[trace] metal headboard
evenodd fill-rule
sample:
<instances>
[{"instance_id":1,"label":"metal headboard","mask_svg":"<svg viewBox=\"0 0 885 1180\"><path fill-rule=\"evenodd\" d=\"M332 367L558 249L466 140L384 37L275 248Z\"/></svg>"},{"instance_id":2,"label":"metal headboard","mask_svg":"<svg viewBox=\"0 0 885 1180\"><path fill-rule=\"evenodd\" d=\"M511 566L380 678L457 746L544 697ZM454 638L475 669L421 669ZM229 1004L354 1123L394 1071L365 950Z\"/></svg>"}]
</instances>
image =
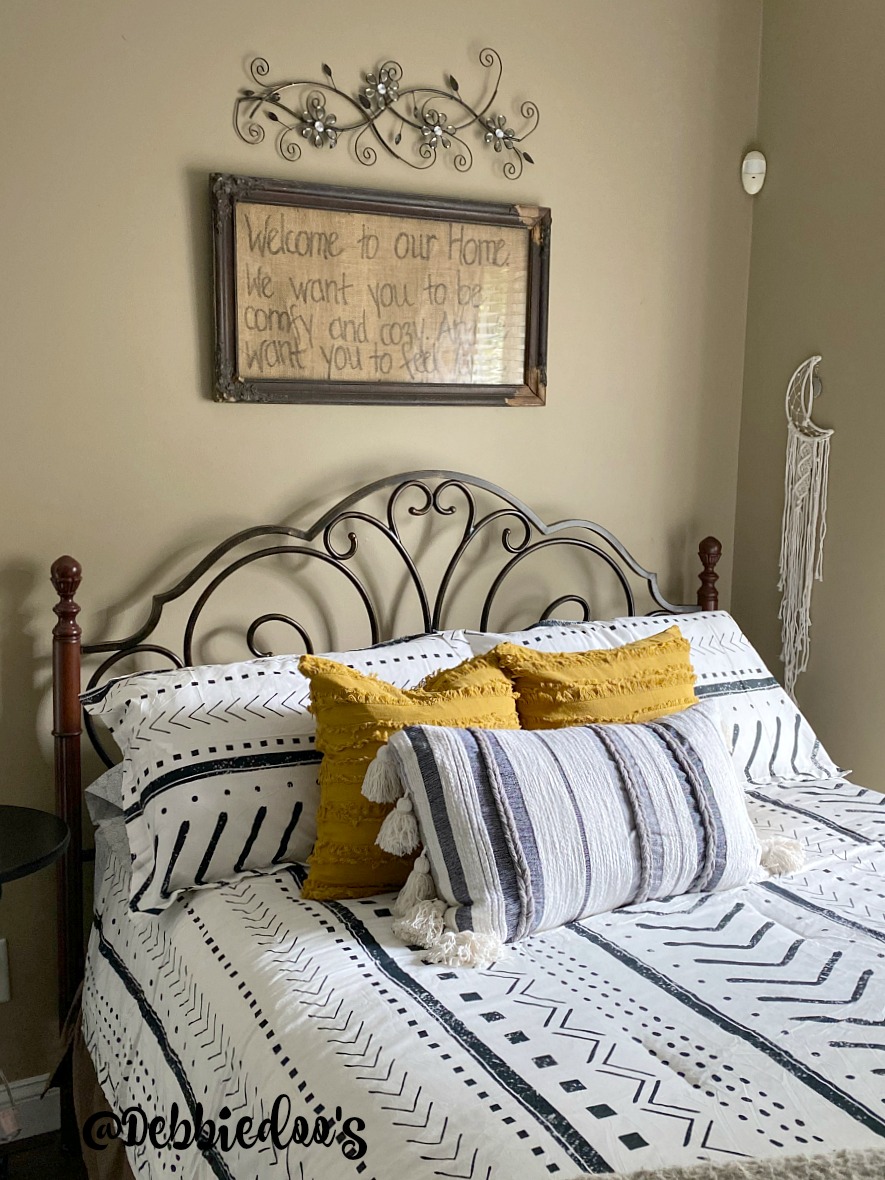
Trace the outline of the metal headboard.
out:
<instances>
[{"instance_id":1,"label":"metal headboard","mask_svg":"<svg viewBox=\"0 0 885 1180\"><path fill-rule=\"evenodd\" d=\"M83 574L77 560L62 556L52 566L52 582L60 598L54 608L58 621L53 632L53 694L57 809L72 829L71 843L59 867L59 936L60 1014L64 1019L82 974L83 944L81 805L80 737L83 723L95 749L108 765L113 764L87 716L83 719L79 700L82 656L103 656L86 685L93 688L122 661L137 654L163 658L178 668L194 664L196 631L210 600L233 576L257 563L290 555L305 563L294 582L304 588L311 565L321 566L349 585L364 613L369 644L396 637L382 625L382 608L390 593L376 588L357 562L361 536L379 538L391 557L399 596L411 595L424 631L433 631L444 625L468 625L475 620L448 617L458 580L478 570L486 587L476 624L485 631L501 592L528 559L547 550L570 551L609 570L629 616L637 613L633 583L645 586L652 613L715 609L718 604L716 566L722 546L709 536L698 550L703 566L697 605L671 603L661 593L656 574L645 569L610 531L586 519L572 518L546 523L516 496L488 481L459 472L430 469L381 478L343 498L306 528L277 525L252 527L232 535L210 550L173 586L153 596L144 623L125 638L82 644L75 597ZM245 645L254 657L270 654L259 645L260 632L270 623L293 629L299 648L312 653L315 644L306 621L275 610L257 615L245 628ZM594 617L583 560L581 584L536 607L532 621L553 616L561 607L578 608L584 621ZM193 590L196 596L185 619L180 649L153 640L167 607ZM405 523L422 518L431 533L446 532L452 543L432 581L428 569L426 535L417 544L406 536Z\"/></svg>"}]
</instances>

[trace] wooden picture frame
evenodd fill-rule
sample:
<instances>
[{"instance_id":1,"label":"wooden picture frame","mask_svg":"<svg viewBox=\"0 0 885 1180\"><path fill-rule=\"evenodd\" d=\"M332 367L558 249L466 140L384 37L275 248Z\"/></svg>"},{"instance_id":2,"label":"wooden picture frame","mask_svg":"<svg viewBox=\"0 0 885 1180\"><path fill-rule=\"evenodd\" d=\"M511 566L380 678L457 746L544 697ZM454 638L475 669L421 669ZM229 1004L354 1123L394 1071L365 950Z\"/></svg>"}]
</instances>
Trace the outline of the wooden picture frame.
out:
<instances>
[{"instance_id":1,"label":"wooden picture frame","mask_svg":"<svg viewBox=\"0 0 885 1180\"><path fill-rule=\"evenodd\" d=\"M218 401L350 404L543 405L545 401L550 227L550 209L533 206L496 204L322 186L216 173L211 178L215 265L216 385Z\"/></svg>"}]
</instances>

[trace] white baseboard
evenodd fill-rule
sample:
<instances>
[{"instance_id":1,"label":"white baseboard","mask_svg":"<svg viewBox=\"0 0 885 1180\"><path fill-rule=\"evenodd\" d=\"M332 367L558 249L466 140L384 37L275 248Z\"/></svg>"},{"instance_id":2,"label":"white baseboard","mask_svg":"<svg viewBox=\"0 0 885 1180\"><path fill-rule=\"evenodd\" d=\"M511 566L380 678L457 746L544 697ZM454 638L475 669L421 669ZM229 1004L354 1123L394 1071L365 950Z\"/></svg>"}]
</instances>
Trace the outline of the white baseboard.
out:
<instances>
[{"instance_id":1,"label":"white baseboard","mask_svg":"<svg viewBox=\"0 0 885 1180\"><path fill-rule=\"evenodd\" d=\"M40 1076L10 1082L10 1088L22 1120L22 1130L19 1138L26 1138L58 1130L60 1126L60 1099L58 1087L49 1090L44 1098L39 1097L49 1078L48 1073Z\"/></svg>"}]
</instances>

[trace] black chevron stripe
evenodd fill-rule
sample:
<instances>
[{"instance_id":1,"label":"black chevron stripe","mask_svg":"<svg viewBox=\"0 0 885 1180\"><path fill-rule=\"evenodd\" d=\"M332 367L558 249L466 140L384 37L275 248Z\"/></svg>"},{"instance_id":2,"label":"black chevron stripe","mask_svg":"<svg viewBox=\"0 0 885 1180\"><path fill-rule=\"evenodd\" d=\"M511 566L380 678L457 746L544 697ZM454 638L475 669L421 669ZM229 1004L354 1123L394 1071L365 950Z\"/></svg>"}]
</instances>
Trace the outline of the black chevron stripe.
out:
<instances>
[{"instance_id":1,"label":"black chevron stripe","mask_svg":"<svg viewBox=\"0 0 885 1180\"><path fill-rule=\"evenodd\" d=\"M748 942L744 944L731 944L709 943L704 945L711 949L732 950L747 950L755 948L770 930L775 927L775 923L769 921L760 926ZM694 959L698 963L707 963L730 962L727 960L720 960ZM677 942L664 942L666 946L685 945Z\"/></svg>"},{"instance_id":2,"label":"black chevron stripe","mask_svg":"<svg viewBox=\"0 0 885 1180\"><path fill-rule=\"evenodd\" d=\"M765 978L728 978L729 983L763 984L778 986L800 986L817 987L825 983L830 976L835 965L841 960L843 952L836 950L820 970L818 976L812 980Z\"/></svg>"},{"instance_id":3,"label":"black chevron stripe","mask_svg":"<svg viewBox=\"0 0 885 1180\"><path fill-rule=\"evenodd\" d=\"M745 903L737 903L715 926L697 927L685 925L671 926L636 922L637 928L659 931L684 931L697 933L720 932L739 914L745 909ZM711 945L706 943L679 942L667 943L667 945L693 946L692 945L706 946Z\"/></svg>"},{"instance_id":4,"label":"black chevron stripe","mask_svg":"<svg viewBox=\"0 0 885 1180\"><path fill-rule=\"evenodd\" d=\"M393 1125L408 1127L416 1129L425 1129L429 1124L430 1116L434 1106L434 1102L429 1100L427 1111L422 1122L413 1123L402 1120L392 1120ZM441 1142L444 1136L447 1125L447 1118L443 1124L443 1129L439 1139L433 1144L428 1141L422 1141L409 1138L406 1142L424 1145L435 1145Z\"/></svg>"},{"instance_id":5,"label":"black chevron stripe","mask_svg":"<svg viewBox=\"0 0 885 1180\"><path fill-rule=\"evenodd\" d=\"M796 1003L840 1006L854 1003L862 997L868 985L870 978L874 975L873 971L868 969L860 974L851 995L846 999L834 999L830 998L824 999L813 997L772 997L762 996L757 998L762 1001L773 1002L787 1002ZM799 1019L792 1016L792 1020Z\"/></svg>"},{"instance_id":6,"label":"black chevron stripe","mask_svg":"<svg viewBox=\"0 0 885 1180\"><path fill-rule=\"evenodd\" d=\"M863 1018L853 1017L837 1017L812 1015L794 1018L798 1021L805 1022L814 1022L824 1024L849 1024L862 1027L872 1027L885 1028L885 1019L876 1021Z\"/></svg>"},{"instance_id":7,"label":"black chevron stripe","mask_svg":"<svg viewBox=\"0 0 885 1180\"><path fill-rule=\"evenodd\" d=\"M805 940L800 938L794 941L785 953L781 960L774 962L765 962L757 963L751 960L737 961L730 960L698 958L694 961L699 964L715 964L741 966L754 966L760 968L777 968L785 966L794 958L798 951L804 944Z\"/></svg>"}]
</instances>

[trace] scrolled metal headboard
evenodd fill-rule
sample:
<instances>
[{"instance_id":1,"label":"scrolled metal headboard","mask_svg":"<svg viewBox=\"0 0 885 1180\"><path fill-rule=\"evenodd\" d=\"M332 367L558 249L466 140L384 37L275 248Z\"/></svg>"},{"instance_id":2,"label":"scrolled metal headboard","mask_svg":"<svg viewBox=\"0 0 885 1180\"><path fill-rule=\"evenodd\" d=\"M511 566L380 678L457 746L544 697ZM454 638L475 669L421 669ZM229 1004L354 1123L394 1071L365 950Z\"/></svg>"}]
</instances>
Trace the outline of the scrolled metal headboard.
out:
<instances>
[{"instance_id":1,"label":"scrolled metal headboard","mask_svg":"<svg viewBox=\"0 0 885 1180\"><path fill-rule=\"evenodd\" d=\"M276 525L248 528L228 537L205 554L175 585L153 596L144 623L125 638L82 644L75 597L82 578L79 562L67 556L53 563L51 578L59 597L54 608L58 621L53 631L53 695L57 809L72 829L72 840L59 868L59 926L60 1012L63 1019L82 975L82 874L80 737L83 723L94 747L109 766L112 762L80 706L82 656L103 656L86 685L92 688L130 656L159 656L178 668L195 664L197 630L209 602L235 574L268 560L294 556L304 564L292 582L297 589L306 590L312 566L341 577L360 605L369 644L395 637L395 627L382 625L383 611L393 597L399 602L410 597L424 631L475 623L485 631L501 593L529 559L545 551L572 552L582 557L581 585L537 605L531 621L549 617L564 606L577 607L585 621L593 617L586 560L601 564L622 596L626 615L637 614L633 583L645 586L652 613L715 609L718 603L715 566L722 552L719 542L708 536L698 550L703 566L697 605L672 603L662 595L656 574L644 568L609 530L587 519L569 518L547 523L517 497L491 482L463 473L436 469L413 471L380 479L341 499L306 528ZM254 657L270 654L258 644L264 628L272 623L292 629L300 648L311 653L316 646L307 622L275 609L259 614L244 627L245 646ZM392 562L398 589L391 597L389 577L379 589L358 563L362 535L382 541ZM153 639L168 606L193 590L196 595L185 619L180 647L176 649ZM485 588L476 620L450 617L455 588L470 573L480 574ZM426 533L439 534L445 521L451 547L443 553L443 567L431 576ZM427 527L417 543L406 536L405 523L423 521Z\"/></svg>"}]
</instances>

